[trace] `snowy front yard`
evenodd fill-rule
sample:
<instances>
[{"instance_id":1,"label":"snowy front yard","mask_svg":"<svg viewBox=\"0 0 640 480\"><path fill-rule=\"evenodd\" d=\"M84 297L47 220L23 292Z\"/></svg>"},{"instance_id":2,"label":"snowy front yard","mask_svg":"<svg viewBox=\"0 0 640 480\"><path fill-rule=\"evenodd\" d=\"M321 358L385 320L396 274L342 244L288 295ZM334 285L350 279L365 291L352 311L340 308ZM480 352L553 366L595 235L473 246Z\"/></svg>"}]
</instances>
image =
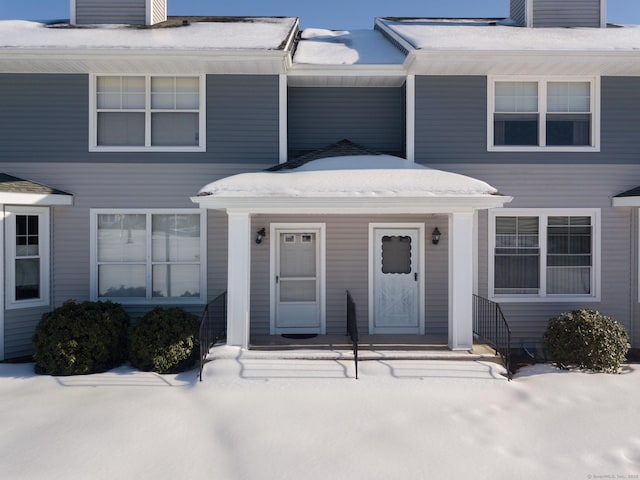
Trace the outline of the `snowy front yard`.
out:
<instances>
[{"instance_id":1,"label":"snowy front yard","mask_svg":"<svg viewBox=\"0 0 640 480\"><path fill-rule=\"evenodd\" d=\"M239 355L207 364L203 383L197 382L197 371L163 376L122 367L104 374L69 377L36 376L32 364L0 364L0 476L4 479L223 479L438 479L553 479L640 478L640 364L627 365L622 375L566 373L545 365L524 368L510 384L500 374L503 368L493 363L462 361L369 361L360 363L361 380L352 379L352 362L246 359Z\"/></svg>"}]
</instances>

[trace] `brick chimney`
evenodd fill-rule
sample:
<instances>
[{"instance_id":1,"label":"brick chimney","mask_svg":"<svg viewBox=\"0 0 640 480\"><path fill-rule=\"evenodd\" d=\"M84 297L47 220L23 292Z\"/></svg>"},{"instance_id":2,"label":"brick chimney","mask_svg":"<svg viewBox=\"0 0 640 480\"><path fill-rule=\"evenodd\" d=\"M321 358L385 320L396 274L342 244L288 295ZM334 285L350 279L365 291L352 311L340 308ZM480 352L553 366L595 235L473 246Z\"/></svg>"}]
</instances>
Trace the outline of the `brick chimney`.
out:
<instances>
[{"instance_id":1,"label":"brick chimney","mask_svg":"<svg viewBox=\"0 0 640 480\"><path fill-rule=\"evenodd\" d=\"M141 25L152 25L166 20L166 13L167 11L166 0L70 0L70 20L72 24L118 24Z\"/></svg>"}]
</instances>

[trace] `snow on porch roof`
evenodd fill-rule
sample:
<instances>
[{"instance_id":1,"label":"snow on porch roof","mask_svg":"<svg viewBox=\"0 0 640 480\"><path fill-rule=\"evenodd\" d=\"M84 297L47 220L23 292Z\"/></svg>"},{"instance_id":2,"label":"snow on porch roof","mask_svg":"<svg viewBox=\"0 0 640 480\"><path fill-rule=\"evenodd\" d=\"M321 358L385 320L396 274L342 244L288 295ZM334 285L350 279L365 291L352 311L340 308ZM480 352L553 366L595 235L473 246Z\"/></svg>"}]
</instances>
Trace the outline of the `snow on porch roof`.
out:
<instances>
[{"instance_id":1,"label":"snow on porch roof","mask_svg":"<svg viewBox=\"0 0 640 480\"><path fill-rule=\"evenodd\" d=\"M476 209L500 206L510 201L512 197L501 196L495 188L480 180L458 174L430 168L397 157L386 155L356 155L325 158L311 161L293 169L273 172L269 171L234 175L211 183L203 187L193 201L209 208L245 208L256 211L282 208L291 211L302 209L310 210L328 208L339 212L353 209L361 211L386 205L402 208L406 211L425 211L436 205L446 210L454 206Z\"/></svg>"}]
</instances>

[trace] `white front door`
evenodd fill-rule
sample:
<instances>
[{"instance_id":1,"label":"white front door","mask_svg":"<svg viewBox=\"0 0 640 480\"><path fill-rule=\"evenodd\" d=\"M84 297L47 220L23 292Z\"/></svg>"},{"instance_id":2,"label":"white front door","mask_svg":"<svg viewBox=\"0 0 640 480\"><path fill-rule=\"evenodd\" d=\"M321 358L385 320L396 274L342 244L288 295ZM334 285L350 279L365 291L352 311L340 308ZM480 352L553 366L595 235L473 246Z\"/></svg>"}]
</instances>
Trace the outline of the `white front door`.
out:
<instances>
[{"instance_id":1,"label":"white front door","mask_svg":"<svg viewBox=\"0 0 640 480\"><path fill-rule=\"evenodd\" d=\"M319 229L306 229L302 230L283 228L276 230L273 239L276 243L275 260L275 318L274 333L278 334L289 333L322 333L321 296L321 246L322 236Z\"/></svg>"},{"instance_id":2,"label":"white front door","mask_svg":"<svg viewBox=\"0 0 640 480\"><path fill-rule=\"evenodd\" d=\"M424 334L424 321L422 317L420 304L421 300L420 290L422 283L422 261L421 228L377 228L373 228L372 279L373 283L371 329L371 334Z\"/></svg>"}]
</instances>

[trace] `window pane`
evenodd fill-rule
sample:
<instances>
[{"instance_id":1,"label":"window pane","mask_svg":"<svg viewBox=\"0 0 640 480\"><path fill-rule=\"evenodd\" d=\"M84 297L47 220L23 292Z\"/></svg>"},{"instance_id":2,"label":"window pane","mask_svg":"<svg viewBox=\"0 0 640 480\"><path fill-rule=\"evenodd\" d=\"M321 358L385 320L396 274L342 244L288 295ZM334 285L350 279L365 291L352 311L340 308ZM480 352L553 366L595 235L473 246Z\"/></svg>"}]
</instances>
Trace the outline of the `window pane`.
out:
<instances>
[{"instance_id":1,"label":"window pane","mask_svg":"<svg viewBox=\"0 0 640 480\"><path fill-rule=\"evenodd\" d=\"M145 113L98 112L98 118L97 141L98 146L144 146L145 142Z\"/></svg>"},{"instance_id":2,"label":"window pane","mask_svg":"<svg viewBox=\"0 0 640 480\"><path fill-rule=\"evenodd\" d=\"M200 262L200 216L196 214L176 214L170 215L160 214L152 215L152 245L153 261L173 262L177 261Z\"/></svg>"},{"instance_id":3,"label":"window pane","mask_svg":"<svg viewBox=\"0 0 640 480\"><path fill-rule=\"evenodd\" d=\"M589 146L591 143L591 114L549 114L547 117L546 131L547 141L547 145L554 146Z\"/></svg>"},{"instance_id":4,"label":"window pane","mask_svg":"<svg viewBox=\"0 0 640 480\"><path fill-rule=\"evenodd\" d=\"M199 146L199 113L152 113L152 130L151 134L152 138L151 142L153 146Z\"/></svg>"},{"instance_id":5,"label":"window pane","mask_svg":"<svg viewBox=\"0 0 640 480\"><path fill-rule=\"evenodd\" d=\"M177 265L153 265L153 276L152 297L179 297L184 298L200 296L200 265Z\"/></svg>"},{"instance_id":6,"label":"window pane","mask_svg":"<svg viewBox=\"0 0 640 480\"><path fill-rule=\"evenodd\" d=\"M539 217L527 216L520 217L496 217L495 280L495 294L539 294L539 266L540 262L539 241Z\"/></svg>"},{"instance_id":7,"label":"window pane","mask_svg":"<svg viewBox=\"0 0 640 480\"><path fill-rule=\"evenodd\" d=\"M175 109L175 78L171 77L155 77L151 79L151 108L156 109Z\"/></svg>"},{"instance_id":8,"label":"window pane","mask_svg":"<svg viewBox=\"0 0 640 480\"><path fill-rule=\"evenodd\" d=\"M547 294L573 294L586 295L591 293L591 267L547 267Z\"/></svg>"},{"instance_id":9,"label":"window pane","mask_svg":"<svg viewBox=\"0 0 640 480\"><path fill-rule=\"evenodd\" d=\"M587 294L591 293L592 245L591 217L583 216L570 217L566 216L548 216L547 239L547 294Z\"/></svg>"},{"instance_id":10,"label":"window pane","mask_svg":"<svg viewBox=\"0 0 640 480\"><path fill-rule=\"evenodd\" d=\"M496 82L495 87L495 112L499 113L534 112L538 112L538 87L537 82Z\"/></svg>"},{"instance_id":11,"label":"window pane","mask_svg":"<svg viewBox=\"0 0 640 480\"><path fill-rule=\"evenodd\" d=\"M40 298L40 258L30 258L28 259L15 259L15 300L37 299Z\"/></svg>"},{"instance_id":12,"label":"window pane","mask_svg":"<svg viewBox=\"0 0 640 480\"><path fill-rule=\"evenodd\" d=\"M407 274L411 273L411 258L412 254L411 249L411 237L407 236L383 236L382 241L382 273L389 274Z\"/></svg>"},{"instance_id":13,"label":"window pane","mask_svg":"<svg viewBox=\"0 0 640 480\"><path fill-rule=\"evenodd\" d=\"M536 114L506 114L496 114L494 118L494 145L501 146L511 145L512 146L537 146L539 143L538 134L539 116Z\"/></svg>"},{"instance_id":14,"label":"window pane","mask_svg":"<svg viewBox=\"0 0 640 480\"><path fill-rule=\"evenodd\" d=\"M176 109L199 109L199 79L196 77L181 77L176 79Z\"/></svg>"},{"instance_id":15,"label":"window pane","mask_svg":"<svg viewBox=\"0 0 640 480\"><path fill-rule=\"evenodd\" d=\"M97 102L98 109L145 109L145 81L144 77L98 77L96 82Z\"/></svg>"},{"instance_id":16,"label":"window pane","mask_svg":"<svg viewBox=\"0 0 640 480\"><path fill-rule=\"evenodd\" d=\"M144 265L100 265L98 268L98 293L99 297L134 297L145 298L146 294L146 269Z\"/></svg>"},{"instance_id":17,"label":"window pane","mask_svg":"<svg viewBox=\"0 0 640 480\"><path fill-rule=\"evenodd\" d=\"M146 257L146 216L143 214L102 214L98 216L98 261L104 262L111 261L120 262L145 261Z\"/></svg>"},{"instance_id":18,"label":"window pane","mask_svg":"<svg viewBox=\"0 0 640 480\"><path fill-rule=\"evenodd\" d=\"M151 107L154 109L192 109L197 110L199 107L199 79L196 77L154 77L151 81L152 93L151 91L152 102Z\"/></svg>"},{"instance_id":19,"label":"window pane","mask_svg":"<svg viewBox=\"0 0 640 480\"><path fill-rule=\"evenodd\" d=\"M549 82L547 85L547 111L551 113L590 112L591 108L590 101L590 82Z\"/></svg>"},{"instance_id":20,"label":"window pane","mask_svg":"<svg viewBox=\"0 0 640 480\"><path fill-rule=\"evenodd\" d=\"M18 257L39 256L39 219L37 215L16 215L16 236L15 240L16 250L16 256Z\"/></svg>"}]
</instances>

